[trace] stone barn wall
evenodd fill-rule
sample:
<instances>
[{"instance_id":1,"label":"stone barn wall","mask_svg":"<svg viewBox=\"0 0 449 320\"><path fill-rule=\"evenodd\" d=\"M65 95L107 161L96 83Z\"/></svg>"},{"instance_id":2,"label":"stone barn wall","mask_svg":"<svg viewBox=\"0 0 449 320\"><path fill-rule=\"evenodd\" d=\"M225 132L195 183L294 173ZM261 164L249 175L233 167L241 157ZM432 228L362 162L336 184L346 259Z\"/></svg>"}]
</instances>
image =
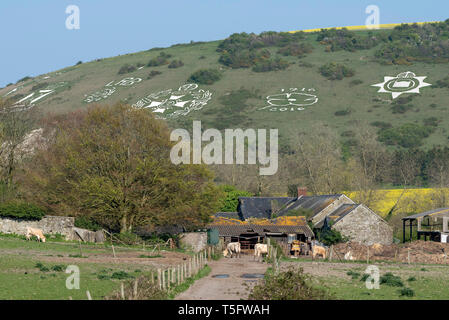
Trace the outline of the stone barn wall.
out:
<instances>
[{"instance_id":1,"label":"stone barn wall","mask_svg":"<svg viewBox=\"0 0 449 320\"><path fill-rule=\"evenodd\" d=\"M207 232L192 232L188 233L185 233L181 234L180 242L181 246L182 247L186 247L191 249L195 252L199 252L207 247Z\"/></svg>"},{"instance_id":2,"label":"stone barn wall","mask_svg":"<svg viewBox=\"0 0 449 320\"><path fill-rule=\"evenodd\" d=\"M4 217L0 218L0 232L2 233L24 235L26 234L26 228L29 227L42 229L44 234L60 234L66 237L67 240L71 240L73 237L74 217L52 216L45 216L39 221L33 221L17 219L6 218Z\"/></svg>"},{"instance_id":3,"label":"stone barn wall","mask_svg":"<svg viewBox=\"0 0 449 320\"><path fill-rule=\"evenodd\" d=\"M363 205L361 205L345 216L332 227L334 229L338 231L343 235L347 237L352 241L367 245L371 245L375 243L379 243L385 245L390 245L393 241L393 231L386 221L384 220L368 208Z\"/></svg>"}]
</instances>

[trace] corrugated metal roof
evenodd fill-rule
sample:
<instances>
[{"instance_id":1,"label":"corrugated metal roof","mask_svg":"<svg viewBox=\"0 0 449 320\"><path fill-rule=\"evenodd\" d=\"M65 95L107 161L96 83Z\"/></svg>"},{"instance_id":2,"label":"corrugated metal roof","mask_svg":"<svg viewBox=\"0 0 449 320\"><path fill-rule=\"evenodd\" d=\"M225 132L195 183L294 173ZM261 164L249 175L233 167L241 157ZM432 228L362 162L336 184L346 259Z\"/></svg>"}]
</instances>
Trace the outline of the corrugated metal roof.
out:
<instances>
[{"instance_id":1,"label":"corrugated metal roof","mask_svg":"<svg viewBox=\"0 0 449 320\"><path fill-rule=\"evenodd\" d=\"M402 220L410 220L415 219L420 217L431 216L442 216L449 217L449 208L440 208L436 209L412 215L402 218Z\"/></svg>"},{"instance_id":2,"label":"corrugated metal roof","mask_svg":"<svg viewBox=\"0 0 449 320\"><path fill-rule=\"evenodd\" d=\"M215 225L211 224L206 227L217 229L220 236L238 236L245 233L256 233L264 237L268 233L286 233L284 234L292 233L303 234L308 237L313 237L314 235L311 229L307 225L303 226L296 226L274 225L256 225L252 224L240 225Z\"/></svg>"}]
</instances>

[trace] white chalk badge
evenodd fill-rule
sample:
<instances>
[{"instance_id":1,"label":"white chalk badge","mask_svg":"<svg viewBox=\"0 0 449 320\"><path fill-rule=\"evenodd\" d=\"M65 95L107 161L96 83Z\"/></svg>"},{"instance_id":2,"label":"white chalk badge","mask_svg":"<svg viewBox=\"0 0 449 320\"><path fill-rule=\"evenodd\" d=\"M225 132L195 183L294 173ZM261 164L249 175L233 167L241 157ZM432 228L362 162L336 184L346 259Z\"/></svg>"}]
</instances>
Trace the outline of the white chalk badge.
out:
<instances>
[{"instance_id":1,"label":"white chalk badge","mask_svg":"<svg viewBox=\"0 0 449 320\"><path fill-rule=\"evenodd\" d=\"M297 111L301 111L306 109L304 107L313 105L318 102L318 98L314 91L317 91L313 88L306 89L306 88L298 89L300 88L291 88L287 90L281 88L281 93L267 96L266 101L268 105L258 110L267 110L273 112Z\"/></svg>"}]
</instances>

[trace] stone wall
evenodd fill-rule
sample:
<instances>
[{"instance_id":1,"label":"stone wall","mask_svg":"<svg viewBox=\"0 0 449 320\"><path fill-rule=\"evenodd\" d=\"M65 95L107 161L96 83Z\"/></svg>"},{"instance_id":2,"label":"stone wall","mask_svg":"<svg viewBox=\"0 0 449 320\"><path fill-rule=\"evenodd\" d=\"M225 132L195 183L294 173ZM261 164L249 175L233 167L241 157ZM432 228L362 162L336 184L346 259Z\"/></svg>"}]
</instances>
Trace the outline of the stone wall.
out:
<instances>
[{"instance_id":1,"label":"stone wall","mask_svg":"<svg viewBox=\"0 0 449 320\"><path fill-rule=\"evenodd\" d=\"M207 247L207 232L191 232L189 233L185 233L181 234L180 242L181 246L181 247L190 249L194 251L194 252L198 252L202 250Z\"/></svg>"},{"instance_id":2,"label":"stone wall","mask_svg":"<svg viewBox=\"0 0 449 320\"><path fill-rule=\"evenodd\" d=\"M66 237L67 240L72 240L73 236L74 219L73 217L51 216L45 216L39 221L34 221L15 219L0 217L0 232L2 233L24 235L26 234L26 228L28 227L37 228L42 230L44 234L60 234Z\"/></svg>"},{"instance_id":3,"label":"stone wall","mask_svg":"<svg viewBox=\"0 0 449 320\"><path fill-rule=\"evenodd\" d=\"M338 231L343 235L347 237L352 241L367 245L371 245L375 243L379 243L385 245L390 245L393 241L393 231L386 221L369 209L363 205L360 205L336 223L332 228Z\"/></svg>"}]
</instances>

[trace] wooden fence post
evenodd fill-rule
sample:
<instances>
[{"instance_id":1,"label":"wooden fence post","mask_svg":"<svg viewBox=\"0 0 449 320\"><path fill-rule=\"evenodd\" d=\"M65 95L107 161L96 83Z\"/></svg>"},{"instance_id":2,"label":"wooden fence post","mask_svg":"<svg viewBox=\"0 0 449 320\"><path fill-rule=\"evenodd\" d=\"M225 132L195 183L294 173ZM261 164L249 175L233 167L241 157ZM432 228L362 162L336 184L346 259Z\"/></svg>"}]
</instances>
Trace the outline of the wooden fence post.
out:
<instances>
[{"instance_id":1,"label":"wooden fence post","mask_svg":"<svg viewBox=\"0 0 449 320\"><path fill-rule=\"evenodd\" d=\"M176 275L176 270L174 266L172 269L172 283L175 284L176 282L176 277L175 279Z\"/></svg>"},{"instance_id":2,"label":"wooden fence post","mask_svg":"<svg viewBox=\"0 0 449 320\"><path fill-rule=\"evenodd\" d=\"M367 264L369 264L369 255L370 257L369 250L369 245L367 248Z\"/></svg>"},{"instance_id":3,"label":"wooden fence post","mask_svg":"<svg viewBox=\"0 0 449 320\"><path fill-rule=\"evenodd\" d=\"M164 291L166 287L165 286L165 270L162 270L162 288Z\"/></svg>"},{"instance_id":4,"label":"wooden fence post","mask_svg":"<svg viewBox=\"0 0 449 320\"><path fill-rule=\"evenodd\" d=\"M136 278L134 284L133 292L134 300L137 300L138 290L138 278Z\"/></svg>"},{"instance_id":5,"label":"wooden fence post","mask_svg":"<svg viewBox=\"0 0 449 320\"><path fill-rule=\"evenodd\" d=\"M158 274L157 274L159 289L162 289L162 285L161 274L161 269L157 269Z\"/></svg>"},{"instance_id":6,"label":"wooden fence post","mask_svg":"<svg viewBox=\"0 0 449 320\"><path fill-rule=\"evenodd\" d=\"M125 300L124 287L123 281L121 284L121 296L122 300Z\"/></svg>"},{"instance_id":7,"label":"wooden fence post","mask_svg":"<svg viewBox=\"0 0 449 320\"><path fill-rule=\"evenodd\" d=\"M184 269L182 263L181 265L181 283L185 282L184 281Z\"/></svg>"},{"instance_id":8,"label":"wooden fence post","mask_svg":"<svg viewBox=\"0 0 449 320\"><path fill-rule=\"evenodd\" d=\"M180 285L181 283L181 279L180 281L181 277L180 270L180 265L177 265L177 284Z\"/></svg>"},{"instance_id":9,"label":"wooden fence post","mask_svg":"<svg viewBox=\"0 0 449 320\"><path fill-rule=\"evenodd\" d=\"M189 262L189 272L188 270L189 274L190 278L192 275L192 260L190 257Z\"/></svg>"}]
</instances>

